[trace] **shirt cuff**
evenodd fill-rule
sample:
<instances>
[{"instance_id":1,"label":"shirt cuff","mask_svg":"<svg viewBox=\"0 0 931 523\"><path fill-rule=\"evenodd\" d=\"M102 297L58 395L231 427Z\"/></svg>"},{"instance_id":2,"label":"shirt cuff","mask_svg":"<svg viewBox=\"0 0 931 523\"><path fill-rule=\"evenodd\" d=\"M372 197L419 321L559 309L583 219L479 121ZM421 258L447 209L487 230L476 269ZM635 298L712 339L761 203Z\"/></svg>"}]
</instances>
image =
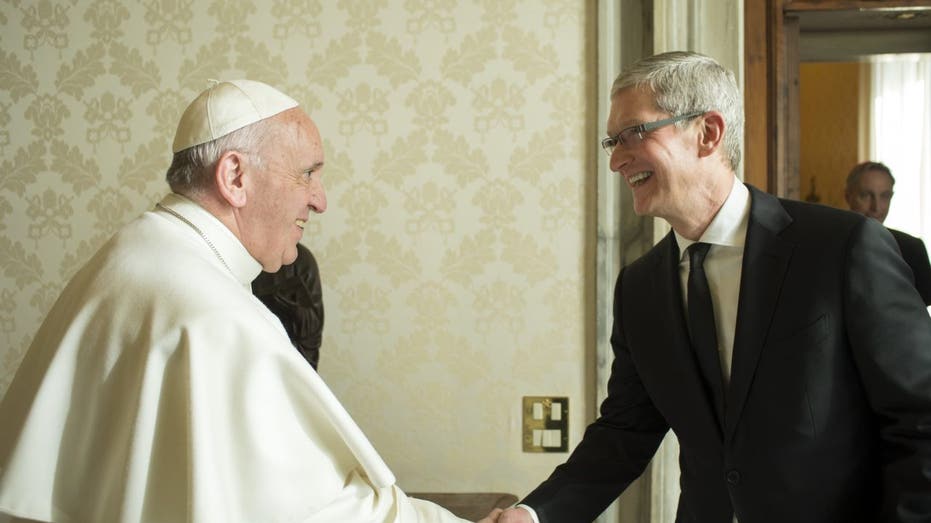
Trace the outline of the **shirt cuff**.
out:
<instances>
[{"instance_id":1,"label":"shirt cuff","mask_svg":"<svg viewBox=\"0 0 931 523\"><path fill-rule=\"evenodd\" d=\"M530 515L534 523L540 523L539 519L534 509L528 505L522 504L516 504L515 507L522 508L527 511Z\"/></svg>"}]
</instances>

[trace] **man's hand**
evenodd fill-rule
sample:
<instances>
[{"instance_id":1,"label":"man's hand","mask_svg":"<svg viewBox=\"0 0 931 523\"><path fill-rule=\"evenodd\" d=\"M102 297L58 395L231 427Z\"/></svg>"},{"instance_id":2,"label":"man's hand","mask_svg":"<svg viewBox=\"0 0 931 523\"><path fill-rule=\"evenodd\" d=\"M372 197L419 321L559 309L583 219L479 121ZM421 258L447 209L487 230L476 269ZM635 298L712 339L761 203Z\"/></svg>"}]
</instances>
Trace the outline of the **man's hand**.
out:
<instances>
[{"instance_id":1,"label":"man's hand","mask_svg":"<svg viewBox=\"0 0 931 523\"><path fill-rule=\"evenodd\" d=\"M494 508L490 514L476 523L496 523L499 516L503 511L503 510L499 508Z\"/></svg>"},{"instance_id":2,"label":"man's hand","mask_svg":"<svg viewBox=\"0 0 931 523\"><path fill-rule=\"evenodd\" d=\"M501 512L496 521L496 523L534 523L534 520L528 511L519 507L514 507Z\"/></svg>"}]
</instances>

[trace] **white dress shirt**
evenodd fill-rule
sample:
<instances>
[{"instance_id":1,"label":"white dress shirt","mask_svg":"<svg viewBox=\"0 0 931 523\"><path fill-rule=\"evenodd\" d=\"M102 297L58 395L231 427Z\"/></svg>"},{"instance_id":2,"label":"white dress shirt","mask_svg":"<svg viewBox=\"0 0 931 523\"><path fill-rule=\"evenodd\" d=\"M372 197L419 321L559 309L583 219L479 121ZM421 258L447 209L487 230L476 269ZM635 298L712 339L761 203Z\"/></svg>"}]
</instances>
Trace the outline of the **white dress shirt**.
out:
<instances>
[{"instance_id":1,"label":"white dress shirt","mask_svg":"<svg viewBox=\"0 0 931 523\"><path fill-rule=\"evenodd\" d=\"M717 337L719 358L725 383L729 382L732 359L743 254L750 209L750 199L749 190L735 177L731 192L722 207L699 239L700 242L711 244L703 265L711 292ZM675 232L680 254L679 272L684 310L687 310L687 284L689 272L689 257L686 249L694 243Z\"/></svg>"}]
</instances>

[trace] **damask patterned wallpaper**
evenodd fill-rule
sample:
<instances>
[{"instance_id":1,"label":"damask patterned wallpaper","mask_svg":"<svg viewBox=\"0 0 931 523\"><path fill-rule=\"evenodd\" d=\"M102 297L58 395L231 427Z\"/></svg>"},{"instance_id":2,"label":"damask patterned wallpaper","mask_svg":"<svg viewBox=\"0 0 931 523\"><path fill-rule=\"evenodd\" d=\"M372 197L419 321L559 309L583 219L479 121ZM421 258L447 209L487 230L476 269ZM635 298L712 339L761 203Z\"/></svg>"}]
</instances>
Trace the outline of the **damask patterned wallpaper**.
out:
<instances>
[{"instance_id":1,"label":"damask patterned wallpaper","mask_svg":"<svg viewBox=\"0 0 931 523\"><path fill-rule=\"evenodd\" d=\"M571 0L274 0L270 1L176 0L2 0L0 11L0 392L5 391L36 329L66 281L117 228L150 207L168 188L163 180L176 120L184 107L211 79L248 78L269 82L302 101L324 136L329 211L311 218L303 241L320 261L327 317L320 372L385 457L404 489L446 491L501 490L524 494L567 455L523 454L519 441L521 395L569 395L572 447L582 433L593 322L592 300L594 139L594 3Z\"/></svg>"}]
</instances>

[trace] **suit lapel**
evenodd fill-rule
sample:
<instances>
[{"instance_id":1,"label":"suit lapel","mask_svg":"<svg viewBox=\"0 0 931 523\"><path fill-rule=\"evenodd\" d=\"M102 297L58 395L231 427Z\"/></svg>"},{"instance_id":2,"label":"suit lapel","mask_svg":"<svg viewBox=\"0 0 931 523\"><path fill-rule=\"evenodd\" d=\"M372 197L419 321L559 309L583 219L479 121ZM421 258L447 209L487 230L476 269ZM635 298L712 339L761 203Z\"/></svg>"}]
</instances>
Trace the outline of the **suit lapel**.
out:
<instances>
[{"instance_id":1,"label":"suit lapel","mask_svg":"<svg viewBox=\"0 0 931 523\"><path fill-rule=\"evenodd\" d=\"M775 197L748 186L751 193L751 208L742 267L731 375L726 398L726 437L731 437L743 408L773 316L794 245L778 236L793 221Z\"/></svg>"}]
</instances>

